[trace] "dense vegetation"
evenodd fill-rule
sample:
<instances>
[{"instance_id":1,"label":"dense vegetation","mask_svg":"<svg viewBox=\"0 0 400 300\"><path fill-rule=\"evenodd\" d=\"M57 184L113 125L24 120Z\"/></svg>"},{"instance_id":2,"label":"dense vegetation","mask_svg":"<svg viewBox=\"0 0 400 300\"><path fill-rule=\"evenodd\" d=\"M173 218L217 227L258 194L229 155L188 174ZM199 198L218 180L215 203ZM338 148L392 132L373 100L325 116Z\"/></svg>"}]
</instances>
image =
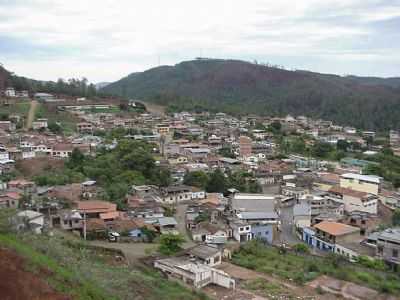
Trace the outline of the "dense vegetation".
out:
<instances>
[{"instance_id":1,"label":"dense vegetation","mask_svg":"<svg viewBox=\"0 0 400 300\"><path fill-rule=\"evenodd\" d=\"M393 152L389 149L384 149L382 152L368 158L368 159L379 164L370 164L362 171L366 174L372 174L377 175L382 177L386 180L391 182L396 188L400 187L400 157L393 155Z\"/></svg>"},{"instance_id":2,"label":"dense vegetation","mask_svg":"<svg viewBox=\"0 0 400 300\"><path fill-rule=\"evenodd\" d=\"M216 192L219 193L226 193L229 188L234 188L242 192L254 193L261 192L261 187L253 176L249 173L242 171L230 172L228 171L226 175L219 169L217 169L209 174L202 171L197 171L191 172L186 174L184 178L184 184L197 187L205 190L212 193Z\"/></svg>"},{"instance_id":3,"label":"dense vegetation","mask_svg":"<svg viewBox=\"0 0 400 300\"><path fill-rule=\"evenodd\" d=\"M399 92L400 80L395 78L378 80L369 78L355 77L345 77L300 71L292 71L240 61L228 60L197 60L184 62L173 66L162 66L144 72L134 73L120 80L105 87L102 91L126 97L133 97L146 99L162 105L169 105L171 110L200 110L223 111L235 114L253 113L267 115L305 115L317 118L330 119L340 124L353 125L361 128L382 130L399 126L400 100Z\"/></svg>"},{"instance_id":4,"label":"dense vegetation","mask_svg":"<svg viewBox=\"0 0 400 300\"><path fill-rule=\"evenodd\" d=\"M58 82L48 81L42 81L31 79L17 75L8 71L0 65L0 91L6 87L12 87L19 91L23 90L27 90L31 94L38 92L44 92L70 96L90 97L99 96L103 96L104 94L98 92L95 85L91 83L90 84L86 78L77 79L79 78L73 78L66 80L61 78L56 81Z\"/></svg>"},{"instance_id":5,"label":"dense vegetation","mask_svg":"<svg viewBox=\"0 0 400 300\"><path fill-rule=\"evenodd\" d=\"M72 182L81 182L84 178L88 178L96 180L98 184L104 188L105 192L104 198L118 204L121 208L124 204L123 200L132 185L151 184L155 184L161 186L165 186L169 185L171 178L168 170L157 166L152 155L153 146L145 142L122 139L114 150L100 150L96 157L85 156L79 150L75 149L66 165L66 169L59 172L61 173L54 172L35 177L35 181L40 185L47 185L64 184ZM56 182L59 177L60 182Z\"/></svg>"},{"instance_id":6,"label":"dense vegetation","mask_svg":"<svg viewBox=\"0 0 400 300\"><path fill-rule=\"evenodd\" d=\"M396 273L388 270L383 262L378 260L371 260L367 258L361 257L357 263L350 264L343 258L333 254L325 258L322 258L305 254L295 253L283 251L263 244L254 240L241 247L240 251L233 256L233 262L238 265L258 271L276 275L285 279L290 279L299 284L303 284L316 278L320 275L325 274L341 280L350 281L365 286L367 286L382 292L398 295L400 292L400 273Z\"/></svg>"}]
</instances>

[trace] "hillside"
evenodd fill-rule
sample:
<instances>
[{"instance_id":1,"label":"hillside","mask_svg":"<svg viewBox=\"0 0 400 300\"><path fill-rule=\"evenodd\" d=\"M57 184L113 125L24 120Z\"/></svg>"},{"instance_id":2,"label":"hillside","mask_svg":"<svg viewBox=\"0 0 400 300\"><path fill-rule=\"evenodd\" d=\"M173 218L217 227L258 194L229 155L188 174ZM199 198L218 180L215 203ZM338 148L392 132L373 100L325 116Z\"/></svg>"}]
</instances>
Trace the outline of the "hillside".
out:
<instances>
[{"instance_id":1,"label":"hillside","mask_svg":"<svg viewBox=\"0 0 400 300\"><path fill-rule=\"evenodd\" d=\"M55 300L98 300L139 299L158 300L181 299L193 300L208 299L203 293L190 290L175 282L169 281L159 273L139 262L135 265L129 264L123 259L116 259L122 255L118 252L96 247L92 247L76 238L58 233L54 237L50 237L28 234L5 234L0 231L0 274L3 278L0 283L1 299L32 299Z\"/></svg>"},{"instance_id":2,"label":"hillside","mask_svg":"<svg viewBox=\"0 0 400 300\"><path fill-rule=\"evenodd\" d=\"M400 127L400 78L382 78L350 76L346 77L303 71L290 71L273 67L234 60L201 59L192 61L183 62L173 66L163 66L130 75L105 87L100 91L125 97L140 98L150 102L170 106L177 109L207 109L213 111L223 111L236 114L255 113L263 115L305 115L319 118L330 119L340 124L346 124L368 129L386 130L390 128Z\"/></svg>"}]
</instances>

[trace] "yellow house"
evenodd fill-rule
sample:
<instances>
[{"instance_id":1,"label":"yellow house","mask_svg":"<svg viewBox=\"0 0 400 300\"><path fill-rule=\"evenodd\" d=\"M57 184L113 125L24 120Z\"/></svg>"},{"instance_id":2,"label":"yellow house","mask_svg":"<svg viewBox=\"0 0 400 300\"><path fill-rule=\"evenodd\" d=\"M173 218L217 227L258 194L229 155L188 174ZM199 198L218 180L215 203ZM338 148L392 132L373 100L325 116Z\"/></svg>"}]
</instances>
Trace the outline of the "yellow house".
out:
<instances>
[{"instance_id":1,"label":"yellow house","mask_svg":"<svg viewBox=\"0 0 400 300\"><path fill-rule=\"evenodd\" d=\"M364 192L372 194L377 195L379 194L380 190L381 177L376 176L372 175L362 175L354 173L348 173L340 175L340 188L348 188L357 191Z\"/></svg>"}]
</instances>

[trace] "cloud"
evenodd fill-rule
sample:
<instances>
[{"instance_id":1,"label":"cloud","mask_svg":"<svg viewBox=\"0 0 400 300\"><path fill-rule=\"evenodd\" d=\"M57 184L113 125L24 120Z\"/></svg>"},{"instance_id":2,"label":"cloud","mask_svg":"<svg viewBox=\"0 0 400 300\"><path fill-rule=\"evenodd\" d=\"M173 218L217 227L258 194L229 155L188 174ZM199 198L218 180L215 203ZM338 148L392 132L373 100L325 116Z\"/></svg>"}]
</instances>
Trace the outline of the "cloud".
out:
<instances>
[{"instance_id":1,"label":"cloud","mask_svg":"<svg viewBox=\"0 0 400 300\"><path fill-rule=\"evenodd\" d=\"M93 81L116 80L132 72L144 70L157 65L159 60L164 64L172 64L201 55L212 57L267 61L293 68L302 68L325 72L348 73L367 75L394 76L399 68L399 43L400 1L356 0L283 0L279 1L267 0L238 1L222 0L215 1L173 0L166 1L148 0L121 0L117 1L105 0L68 1L32 0L9 1L0 0L0 58L7 67L18 73L41 79L55 79L59 77L84 76Z\"/></svg>"}]
</instances>

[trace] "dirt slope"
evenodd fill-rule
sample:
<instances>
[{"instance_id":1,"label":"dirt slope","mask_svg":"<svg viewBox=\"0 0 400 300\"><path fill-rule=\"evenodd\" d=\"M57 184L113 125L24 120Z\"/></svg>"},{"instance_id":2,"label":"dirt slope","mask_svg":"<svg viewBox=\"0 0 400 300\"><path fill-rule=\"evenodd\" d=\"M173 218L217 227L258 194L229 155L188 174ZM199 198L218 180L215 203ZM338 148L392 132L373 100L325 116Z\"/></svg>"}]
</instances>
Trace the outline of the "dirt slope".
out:
<instances>
[{"instance_id":1,"label":"dirt slope","mask_svg":"<svg viewBox=\"0 0 400 300\"><path fill-rule=\"evenodd\" d=\"M27 266L23 258L20 257L11 251L0 247L0 299L5 300L70 300L70 297L55 292L47 283L45 278L52 276L46 273L45 271L41 271L39 275L28 271Z\"/></svg>"}]
</instances>

